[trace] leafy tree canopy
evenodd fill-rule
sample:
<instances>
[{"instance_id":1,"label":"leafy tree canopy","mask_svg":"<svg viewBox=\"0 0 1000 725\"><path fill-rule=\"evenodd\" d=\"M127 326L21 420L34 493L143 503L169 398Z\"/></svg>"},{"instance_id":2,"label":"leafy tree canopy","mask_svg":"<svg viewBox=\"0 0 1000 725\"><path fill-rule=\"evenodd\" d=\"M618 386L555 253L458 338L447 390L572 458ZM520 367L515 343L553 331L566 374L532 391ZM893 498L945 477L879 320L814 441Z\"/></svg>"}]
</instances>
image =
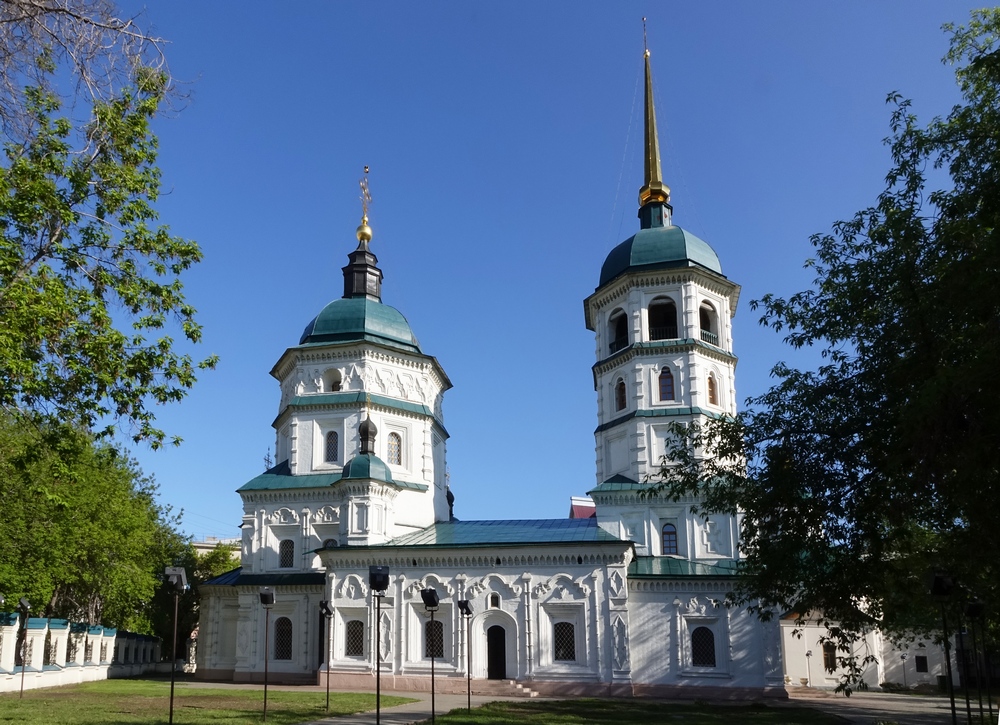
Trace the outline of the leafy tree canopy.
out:
<instances>
[{"instance_id":1,"label":"leafy tree canopy","mask_svg":"<svg viewBox=\"0 0 1000 725\"><path fill-rule=\"evenodd\" d=\"M812 237L817 257L806 264L817 274L813 286L786 299L770 295L750 304L763 312L761 324L783 332L792 348L818 347L823 363L815 370L798 370L781 363L772 370L776 384L737 417L675 431L676 440L662 471L665 488L675 495L698 494L704 511L743 512L743 575L732 599L758 605L762 613L812 612L837 625L830 634L848 660L857 634L876 626L897 633L932 629L940 620L928 590L927 571L947 570L961 586L960 600L1000 601L1000 579L995 544L1000 525L1000 357L1000 238L1000 9L977 10L966 27L945 26L952 39L945 61L954 64L963 101L946 116L921 126L906 100L890 94L892 165L876 204L833 226L832 233Z\"/></svg>"},{"instance_id":2,"label":"leafy tree canopy","mask_svg":"<svg viewBox=\"0 0 1000 725\"><path fill-rule=\"evenodd\" d=\"M0 52L0 112L5 138L5 154L0 166L0 407L39 412L113 433L116 421L126 423L130 437L160 446L167 437L156 425L150 405L179 401L196 380L197 369L214 367L215 356L197 362L179 349L171 329L193 344L201 339L201 328L183 294L180 275L202 257L197 243L174 235L156 220L160 173L156 165L158 143L149 126L169 90L167 73L142 62L152 43L129 22L114 20L110 3L80 0L0 1L0 39L7 43ZM75 121L63 114L63 101L53 80L68 70L87 93L72 95ZM14 86L20 81L27 83L14 99Z\"/></svg>"}]
</instances>

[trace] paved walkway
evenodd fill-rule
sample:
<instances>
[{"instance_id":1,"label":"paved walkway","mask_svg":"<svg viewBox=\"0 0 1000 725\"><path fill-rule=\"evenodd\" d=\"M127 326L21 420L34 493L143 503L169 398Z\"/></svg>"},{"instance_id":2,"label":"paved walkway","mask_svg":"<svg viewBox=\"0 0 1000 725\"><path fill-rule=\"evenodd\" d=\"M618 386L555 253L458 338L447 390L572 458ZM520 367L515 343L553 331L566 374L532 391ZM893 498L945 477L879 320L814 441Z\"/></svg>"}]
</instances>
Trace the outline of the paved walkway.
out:
<instances>
[{"instance_id":1,"label":"paved walkway","mask_svg":"<svg viewBox=\"0 0 1000 725\"><path fill-rule=\"evenodd\" d=\"M420 698L414 702L390 708L382 708L380 722L385 725L408 725L431 719L431 699L428 692L383 691L383 694L412 698ZM369 712L315 720L301 725L374 725L376 721L376 712ZM435 698L435 713L442 715L455 709L465 709L467 705L467 695L437 694ZM472 708L486 703L501 700L515 699L527 701L527 698L511 698L495 696L482 696L472 695Z\"/></svg>"}]
</instances>

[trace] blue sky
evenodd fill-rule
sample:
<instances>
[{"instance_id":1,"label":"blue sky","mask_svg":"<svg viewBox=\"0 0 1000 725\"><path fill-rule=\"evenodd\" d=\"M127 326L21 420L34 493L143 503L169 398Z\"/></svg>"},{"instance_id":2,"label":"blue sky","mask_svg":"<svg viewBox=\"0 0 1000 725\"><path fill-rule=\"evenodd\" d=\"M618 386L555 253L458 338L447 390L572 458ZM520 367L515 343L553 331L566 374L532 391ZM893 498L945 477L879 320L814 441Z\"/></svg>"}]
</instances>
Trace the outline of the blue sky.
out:
<instances>
[{"instance_id":1,"label":"blue sky","mask_svg":"<svg viewBox=\"0 0 1000 725\"><path fill-rule=\"evenodd\" d=\"M641 179L642 16L647 16L665 180L671 186L675 222L713 245L726 275L744 287L734 323L738 399L764 392L776 361L794 359L777 334L760 328L748 303L768 292L791 294L812 280L801 264L812 253L808 238L875 201L888 167L886 93L899 90L923 119L945 113L958 98L951 69L939 62L948 45L941 24L966 21L973 5L962 2L436 3L210 3L175 0L148 6L144 16L168 41L171 70L189 96L182 110L158 121L164 189L158 208L172 231L200 242L206 259L186 276L186 293L204 326L204 342L192 352L221 356L217 370L205 374L183 403L161 408L157 420L185 442L174 450L134 449L143 469L158 479L163 502L185 510L184 529L194 536L236 536L242 508L235 489L262 470L280 394L269 369L324 304L342 295L342 273L360 215L357 182L365 165L371 166L373 247L384 273L383 300L406 315L425 352L437 357L455 385L445 398L449 470L460 519L565 517L570 498L595 484L594 338L584 325L582 300L594 290L605 254L637 229L636 198Z\"/></svg>"}]
</instances>

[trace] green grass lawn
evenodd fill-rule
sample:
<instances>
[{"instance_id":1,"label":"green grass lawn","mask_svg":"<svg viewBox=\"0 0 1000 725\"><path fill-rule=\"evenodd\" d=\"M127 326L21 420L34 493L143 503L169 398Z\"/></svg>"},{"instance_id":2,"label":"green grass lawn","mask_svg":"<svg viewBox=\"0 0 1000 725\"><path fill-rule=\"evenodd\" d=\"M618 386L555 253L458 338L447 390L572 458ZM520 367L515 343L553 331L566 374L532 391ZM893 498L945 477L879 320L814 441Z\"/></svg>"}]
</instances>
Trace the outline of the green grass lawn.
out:
<instances>
[{"instance_id":1,"label":"green grass lawn","mask_svg":"<svg viewBox=\"0 0 1000 725\"><path fill-rule=\"evenodd\" d=\"M740 705L677 704L669 701L580 699L559 701L494 702L472 711L456 710L435 719L441 725L572 725L579 723L610 725L655 725L661 723L682 723L686 725L833 725L844 721L817 711L798 707L761 704Z\"/></svg>"},{"instance_id":2,"label":"green grass lawn","mask_svg":"<svg viewBox=\"0 0 1000 725\"><path fill-rule=\"evenodd\" d=\"M19 700L17 692L0 694L0 723L16 723L20 725L151 725L168 723L170 686L168 681L150 680L110 680L63 687L25 691L23 700ZM175 689L174 708L174 725L245 725L261 723L263 689L213 689L189 687L179 682ZM313 691L299 692L272 689L268 691L267 724L292 725L325 717L325 692ZM375 694L330 693L330 715L340 715L375 709ZM382 707L405 703L407 699L382 695Z\"/></svg>"}]
</instances>

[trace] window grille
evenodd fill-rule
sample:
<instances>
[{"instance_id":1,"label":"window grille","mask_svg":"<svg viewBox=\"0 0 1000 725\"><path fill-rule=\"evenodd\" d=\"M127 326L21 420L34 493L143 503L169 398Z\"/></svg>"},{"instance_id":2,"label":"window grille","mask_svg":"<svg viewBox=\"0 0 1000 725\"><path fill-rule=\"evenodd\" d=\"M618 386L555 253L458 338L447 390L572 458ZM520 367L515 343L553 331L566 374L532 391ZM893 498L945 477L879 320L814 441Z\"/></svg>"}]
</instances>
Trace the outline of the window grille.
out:
<instances>
[{"instance_id":1,"label":"window grille","mask_svg":"<svg viewBox=\"0 0 1000 725\"><path fill-rule=\"evenodd\" d=\"M76 637L70 636L67 645L67 662L75 662L77 657L78 649L78 642ZM0 639L0 650L2 650L2 639Z\"/></svg>"},{"instance_id":2,"label":"window grille","mask_svg":"<svg viewBox=\"0 0 1000 725\"><path fill-rule=\"evenodd\" d=\"M85 651L84 658L85 662L93 662L93 643L88 641L85 645Z\"/></svg>"},{"instance_id":3,"label":"window grille","mask_svg":"<svg viewBox=\"0 0 1000 725\"><path fill-rule=\"evenodd\" d=\"M338 545L336 539L326 539L323 543L323 548L325 549L336 548Z\"/></svg>"},{"instance_id":4,"label":"window grille","mask_svg":"<svg viewBox=\"0 0 1000 725\"><path fill-rule=\"evenodd\" d=\"M106 643L102 643L100 650L100 657L101 657L100 661L103 662L107 661L107 647Z\"/></svg>"},{"instance_id":5,"label":"window grille","mask_svg":"<svg viewBox=\"0 0 1000 725\"><path fill-rule=\"evenodd\" d=\"M664 368L659 375L659 395L660 401L671 401L675 399L674 384L673 375L669 369Z\"/></svg>"},{"instance_id":6,"label":"window grille","mask_svg":"<svg viewBox=\"0 0 1000 725\"><path fill-rule=\"evenodd\" d=\"M294 565L294 541L285 539L281 541L279 545L279 568L292 568Z\"/></svg>"},{"instance_id":7,"label":"window grille","mask_svg":"<svg viewBox=\"0 0 1000 725\"><path fill-rule=\"evenodd\" d=\"M574 624L567 622L558 622L554 624L553 633L553 638L554 652L553 659L556 661L575 661L575 628Z\"/></svg>"},{"instance_id":8,"label":"window grille","mask_svg":"<svg viewBox=\"0 0 1000 725\"><path fill-rule=\"evenodd\" d=\"M832 643L828 642L823 644L823 657L824 669L828 672L832 673L836 671L837 667L836 646Z\"/></svg>"},{"instance_id":9,"label":"window grille","mask_svg":"<svg viewBox=\"0 0 1000 725\"><path fill-rule=\"evenodd\" d=\"M425 625L425 658L443 658L444 654L443 635L443 623L437 619L433 621L428 621Z\"/></svg>"},{"instance_id":10,"label":"window grille","mask_svg":"<svg viewBox=\"0 0 1000 725\"><path fill-rule=\"evenodd\" d=\"M401 436L397 433L394 432L389 434L388 439L388 462L393 465L402 465L402 443Z\"/></svg>"},{"instance_id":11,"label":"window grille","mask_svg":"<svg viewBox=\"0 0 1000 725\"><path fill-rule=\"evenodd\" d=\"M359 620L347 621L345 644L345 656L350 657L364 657L365 633L364 622Z\"/></svg>"},{"instance_id":12,"label":"window grille","mask_svg":"<svg viewBox=\"0 0 1000 725\"><path fill-rule=\"evenodd\" d=\"M290 619L286 617L279 617L274 624L274 660L292 660L292 623Z\"/></svg>"},{"instance_id":13,"label":"window grille","mask_svg":"<svg viewBox=\"0 0 1000 725\"><path fill-rule=\"evenodd\" d=\"M339 434L335 431L331 431L326 434L325 451L325 461L329 463L334 463L339 461Z\"/></svg>"},{"instance_id":14,"label":"window grille","mask_svg":"<svg viewBox=\"0 0 1000 725\"><path fill-rule=\"evenodd\" d=\"M695 628L691 636L691 657L692 665L696 667L716 667L715 642L715 637L713 632L705 626Z\"/></svg>"},{"instance_id":15,"label":"window grille","mask_svg":"<svg viewBox=\"0 0 1000 725\"><path fill-rule=\"evenodd\" d=\"M32 666L33 648L30 642L26 636L22 646L23 650L22 661L22 666L25 668Z\"/></svg>"},{"instance_id":16,"label":"window grille","mask_svg":"<svg viewBox=\"0 0 1000 725\"><path fill-rule=\"evenodd\" d=\"M52 665L52 639L51 632L47 632L45 638L43 650L43 666Z\"/></svg>"},{"instance_id":17,"label":"window grille","mask_svg":"<svg viewBox=\"0 0 1000 725\"><path fill-rule=\"evenodd\" d=\"M678 554L677 537L677 533L676 526L668 523L662 526L662 545L663 549L662 553L665 555Z\"/></svg>"},{"instance_id":18,"label":"window grille","mask_svg":"<svg viewBox=\"0 0 1000 725\"><path fill-rule=\"evenodd\" d=\"M626 398L626 387L623 379L618 379L615 389L615 408L617 412L625 409L627 403Z\"/></svg>"}]
</instances>

